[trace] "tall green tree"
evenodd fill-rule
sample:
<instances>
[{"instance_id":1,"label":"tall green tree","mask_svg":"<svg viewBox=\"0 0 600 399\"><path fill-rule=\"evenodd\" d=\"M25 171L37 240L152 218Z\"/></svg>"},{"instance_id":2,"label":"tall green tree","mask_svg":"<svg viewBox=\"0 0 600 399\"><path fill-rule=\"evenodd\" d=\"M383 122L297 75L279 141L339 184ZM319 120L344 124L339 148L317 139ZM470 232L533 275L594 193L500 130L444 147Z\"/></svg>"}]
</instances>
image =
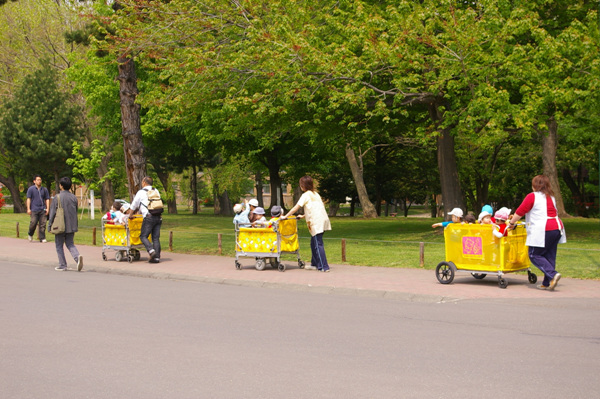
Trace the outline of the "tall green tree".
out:
<instances>
[{"instance_id":1,"label":"tall green tree","mask_svg":"<svg viewBox=\"0 0 600 399\"><path fill-rule=\"evenodd\" d=\"M72 142L81 139L81 109L70 102L68 94L63 91L59 84L60 80L57 71L47 63L43 63L42 67L26 77L12 100L5 103L0 121L0 139L2 146L11 156L11 162L21 171L52 176L57 184L60 175L68 170L66 160L70 155Z\"/></svg>"}]
</instances>

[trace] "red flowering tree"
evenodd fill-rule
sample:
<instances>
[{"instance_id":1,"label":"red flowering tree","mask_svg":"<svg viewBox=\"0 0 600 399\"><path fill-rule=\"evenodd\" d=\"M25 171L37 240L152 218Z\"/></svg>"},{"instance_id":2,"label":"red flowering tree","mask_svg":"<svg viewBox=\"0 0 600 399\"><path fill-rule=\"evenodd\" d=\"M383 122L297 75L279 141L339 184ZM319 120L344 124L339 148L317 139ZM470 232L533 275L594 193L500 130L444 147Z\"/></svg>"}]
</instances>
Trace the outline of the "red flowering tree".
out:
<instances>
[{"instance_id":1,"label":"red flowering tree","mask_svg":"<svg viewBox=\"0 0 600 399\"><path fill-rule=\"evenodd\" d=\"M0 188L0 212L1 212L3 207L5 203L5 201L3 197L2 188Z\"/></svg>"}]
</instances>

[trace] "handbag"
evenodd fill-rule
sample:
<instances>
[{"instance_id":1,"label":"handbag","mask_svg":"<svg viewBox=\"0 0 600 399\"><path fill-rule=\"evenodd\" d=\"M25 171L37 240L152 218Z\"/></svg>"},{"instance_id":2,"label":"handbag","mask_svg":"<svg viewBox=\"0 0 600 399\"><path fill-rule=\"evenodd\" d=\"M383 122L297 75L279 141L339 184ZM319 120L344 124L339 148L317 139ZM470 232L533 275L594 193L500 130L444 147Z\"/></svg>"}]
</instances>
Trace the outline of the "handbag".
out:
<instances>
[{"instance_id":1,"label":"handbag","mask_svg":"<svg viewBox=\"0 0 600 399\"><path fill-rule=\"evenodd\" d=\"M56 199L58 202L55 217L52 224L50 229L50 233L55 234L61 234L65 233L65 219L64 210L61 203L60 196L57 194Z\"/></svg>"}]
</instances>

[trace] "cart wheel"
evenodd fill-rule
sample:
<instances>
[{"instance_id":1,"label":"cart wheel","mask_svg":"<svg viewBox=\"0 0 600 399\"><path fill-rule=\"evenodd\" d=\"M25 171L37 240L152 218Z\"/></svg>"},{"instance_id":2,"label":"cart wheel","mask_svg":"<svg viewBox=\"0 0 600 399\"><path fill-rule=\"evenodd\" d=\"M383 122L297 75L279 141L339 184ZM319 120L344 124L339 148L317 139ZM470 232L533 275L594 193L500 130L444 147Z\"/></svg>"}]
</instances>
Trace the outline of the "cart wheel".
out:
<instances>
[{"instance_id":1,"label":"cart wheel","mask_svg":"<svg viewBox=\"0 0 600 399\"><path fill-rule=\"evenodd\" d=\"M265 260L261 258L257 258L256 261L255 268L260 271L264 270L266 264Z\"/></svg>"},{"instance_id":2,"label":"cart wheel","mask_svg":"<svg viewBox=\"0 0 600 399\"><path fill-rule=\"evenodd\" d=\"M124 255L122 251L117 251L115 254L115 258L117 262L118 262L122 261L124 257L123 255Z\"/></svg>"},{"instance_id":3,"label":"cart wheel","mask_svg":"<svg viewBox=\"0 0 600 399\"><path fill-rule=\"evenodd\" d=\"M481 273L471 273L474 278L480 280L485 278L487 274Z\"/></svg>"},{"instance_id":4,"label":"cart wheel","mask_svg":"<svg viewBox=\"0 0 600 399\"><path fill-rule=\"evenodd\" d=\"M133 256L129 255L127 257L128 262L131 263L133 262L134 258Z\"/></svg>"},{"instance_id":5,"label":"cart wheel","mask_svg":"<svg viewBox=\"0 0 600 399\"><path fill-rule=\"evenodd\" d=\"M436 268L436 276L438 280L441 284L449 284L453 281L455 272L455 265L451 262L440 262Z\"/></svg>"},{"instance_id":6,"label":"cart wheel","mask_svg":"<svg viewBox=\"0 0 600 399\"><path fill-rule=\"evenodd\" d=\"M281 263L280 261L278 265L278 269L280 272L284 272L286 268L285 264Z\"/></svg>"},{"instance_id":7,"label":"cart wheel","mask_svg":"<svg viewBox=\"0 0 600 399\"><path fill-rule=\"evenodd\" d=\"M499 277L498 280L498 286L503 289L507 288L508 284L506 280L503 278Z\"/></svg>"},{"instance_id":8,"label":"cart wheel","mask_svg":"<svg viewBox=\"0 0 600 399\"><path fill-rule=\"evenodd\" d=\"M105 261L107 261L107 257L104 252L103 254L102 252L102 259Z\"/></svg>"},{"instance_id":9,"label":"cart wheel","mask_svg":"<svg viewBox=\"0 0 600 399\"><path fill-rule=\"evenodd\" d=\"M528 279L529 283L534 284L537 282L537 275L533 273L530 271L528 271Z\"/></svg>"},{"instance_id":10,"label":"cart wheel","mask_svg":"<svg viewBox=\"0 0 600 399\"><path fill-rule=\"evenodd\" d=\"M300 269L304 269L305 265L305 262L301 260L298 260L298 265Z\"/></svg>"},{"instance_id":11,"label":"cart wheel","mask_svg":"<svg viewBox=\"0 0 600 399\"><path fill-rule=\"evenodd\" d=\"M236 260L235 263L235 267L237 270L241 270L241 266L240 262Z\"/></svg>"},{"instance_id":12,"label":"cart wheel","mask_svg":"<svg viewBox=\"0 0 600 399\"><path fill-rule=\"evenodd\" d=\"M134 260L138 261L139 259L140 261L141 256L140 251L136 250L132 250L134 251L133 257L134 255Z\"/></svg>"}]
</instances>

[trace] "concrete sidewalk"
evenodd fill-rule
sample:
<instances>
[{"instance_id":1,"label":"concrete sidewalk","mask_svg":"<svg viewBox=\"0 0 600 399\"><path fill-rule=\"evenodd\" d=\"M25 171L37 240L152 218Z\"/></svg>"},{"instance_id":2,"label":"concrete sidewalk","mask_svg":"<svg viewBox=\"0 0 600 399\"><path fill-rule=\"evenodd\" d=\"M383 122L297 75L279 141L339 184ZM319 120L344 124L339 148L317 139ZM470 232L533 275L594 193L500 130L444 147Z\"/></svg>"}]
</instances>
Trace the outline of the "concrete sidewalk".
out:
<instances>
[{"instance_id":1,"label":"concrete sidewalk","mask_svg":"<svg viewBox=\"0 0 600 399\"><path fill-rule=\"evenodd\" d=\"M185 280L232 285L279 288L312 292L366 296L425 302L445 302L469 299L557 299L579 298L600 299L600 281L562 278L557 289L553 292L539 290L527 281L527 275L505 274L509 286L505 289L498 288L496 276L489 276L483 280L476 280L467 273L457 273L452 284L444 285L438 283L434 270L406 269L341 265L331 265L331 273L321 273L316 271L300 269L295 261L284 261L286 272L280 272L267 266L263 271L255 271L253 258L241 258L242 270L235 270L233 257L179 254L163 251L160 264L147 263L147 255L144 250L140 261L129 262L116 262L113 251L107 251L108 260L103 262L101 246L76 245L84 258L84 272L98 272L164 279ZM46 243L30 242L26 239L0 237L0 260L12 262L39 265L54 273L58 262L53 242ZM304 260L310 259L310 250L300 251ZM538 285L541 280L541 271L531 268L538 276ZM73 270L75 262L71 262L68 267Z\"/></svg>"}]
</instances>

